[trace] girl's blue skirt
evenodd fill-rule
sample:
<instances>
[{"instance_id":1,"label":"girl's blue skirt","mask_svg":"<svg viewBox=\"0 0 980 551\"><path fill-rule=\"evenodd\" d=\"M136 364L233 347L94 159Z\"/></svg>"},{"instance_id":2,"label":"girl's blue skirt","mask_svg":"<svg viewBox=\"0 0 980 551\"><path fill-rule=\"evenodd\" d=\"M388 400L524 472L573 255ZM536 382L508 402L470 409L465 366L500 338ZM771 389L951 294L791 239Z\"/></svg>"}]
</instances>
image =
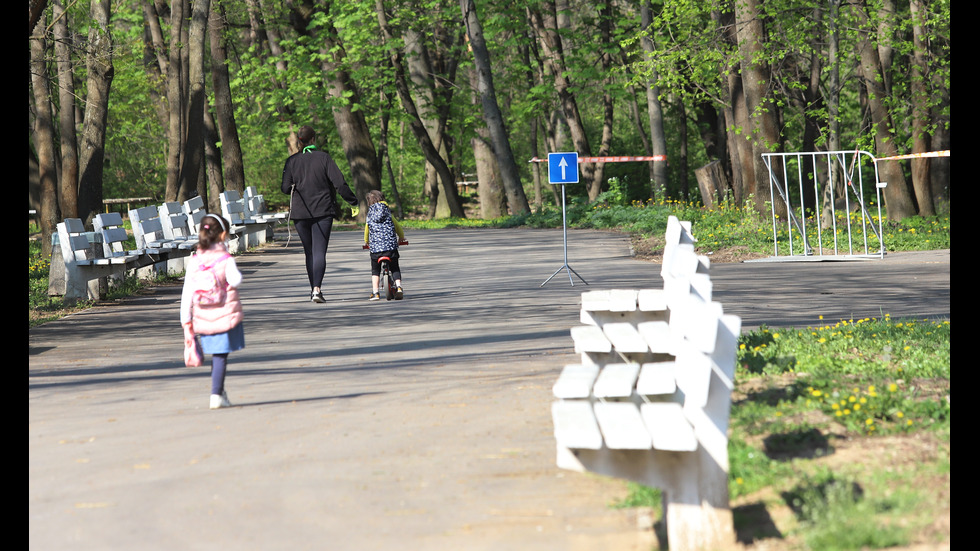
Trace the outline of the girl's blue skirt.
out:
<instances>
[{"instance_id":1,"label":"girl's blue skirt","mask_svg":"<svg viewBox=\"0 0 980 551\"><path fill-rule=\"evenodd\" d=\"M243 323L239 324L227 332L211 335L199 335L200 342L202 350L205 354L225 354L243 349L245 347Z\"/></svg>"}]
</instances>

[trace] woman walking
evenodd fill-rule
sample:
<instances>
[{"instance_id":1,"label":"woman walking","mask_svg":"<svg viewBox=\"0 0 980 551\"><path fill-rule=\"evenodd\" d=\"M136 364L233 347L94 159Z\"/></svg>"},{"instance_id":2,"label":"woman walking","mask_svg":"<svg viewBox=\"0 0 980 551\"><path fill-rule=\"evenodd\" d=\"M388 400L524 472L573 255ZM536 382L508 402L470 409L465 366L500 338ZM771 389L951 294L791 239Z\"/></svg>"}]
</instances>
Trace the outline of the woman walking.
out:
<instances>
[{"instance_id":1,"label":"woman walking","mask_svg":"<svg viewBox=\"0 0 980 551\"><path fill-rule=\"evenodd\" d=\"M326 265L325 259L334 218L338 215L336 199L336 192L351 206L357 206L357 200L340 170L330 155L317 149L315 145L316 133L310 126L304 126L297 132L302 150L288 158L284 166L281 188L283 193L291 195L290 206L290 215L303 246L306 259L306 269L311 289L311 302L325 303L321 289Z\"/></svg>"}]
</instances>

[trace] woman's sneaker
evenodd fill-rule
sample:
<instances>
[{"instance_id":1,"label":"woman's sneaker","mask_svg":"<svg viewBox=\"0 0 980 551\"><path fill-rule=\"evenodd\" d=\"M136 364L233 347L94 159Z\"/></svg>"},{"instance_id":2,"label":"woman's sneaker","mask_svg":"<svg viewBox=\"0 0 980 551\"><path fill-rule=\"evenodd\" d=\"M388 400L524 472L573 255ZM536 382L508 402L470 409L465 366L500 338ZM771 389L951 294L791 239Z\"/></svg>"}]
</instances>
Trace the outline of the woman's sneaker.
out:
<instances>
[{"instance_id":1,"label":"woman's sneaker","mask_svg":"<svg viewBox=\"0 0 980 551\"><path fill-rule=\"evenodd\" d=\"M313 291L311 297L311 301L315 303L322 303L326 302L321 291L317 290L318 291Z\"/></svg>"}]
</instances>

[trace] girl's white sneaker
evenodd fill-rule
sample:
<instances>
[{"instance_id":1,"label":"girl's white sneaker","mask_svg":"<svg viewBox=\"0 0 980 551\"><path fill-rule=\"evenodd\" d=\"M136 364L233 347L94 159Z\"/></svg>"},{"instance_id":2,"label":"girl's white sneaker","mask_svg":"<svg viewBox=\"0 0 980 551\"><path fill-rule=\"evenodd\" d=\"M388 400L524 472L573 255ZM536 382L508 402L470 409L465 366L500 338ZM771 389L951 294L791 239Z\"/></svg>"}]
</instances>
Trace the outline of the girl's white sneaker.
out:
<instances>
[{"instance_id":1,"label":"girl's white sneaker","mask_svg":"<svg viewBox=\"0 0 980 551\"><path fill-rule=\"evenodd\" d=\"M226 393L223 392L221 395L213 394L210 397L210 409L217 409L222 408L231 407L231 404L228 399Z\"/></svg>"}]
</instances>

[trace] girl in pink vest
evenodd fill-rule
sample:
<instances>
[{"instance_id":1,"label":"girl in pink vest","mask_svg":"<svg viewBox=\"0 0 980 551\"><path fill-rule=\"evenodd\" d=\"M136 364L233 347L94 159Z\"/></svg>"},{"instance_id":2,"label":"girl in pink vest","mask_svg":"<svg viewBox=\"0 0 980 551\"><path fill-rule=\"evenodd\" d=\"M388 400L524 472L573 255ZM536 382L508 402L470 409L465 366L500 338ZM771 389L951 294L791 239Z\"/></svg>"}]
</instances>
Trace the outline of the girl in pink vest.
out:
<instances>
[{"instance_id":1,"label":"girl in pink vest","mask_svg":"<svg viewBox=\"0 0 980 551\"><path fill-rule=\"evenodd\" d=\"M184 331L185 344L192 344L195 338L199 339L201 351L212 356L210 409L216 409L231 406L224 388L228 353L244 348L243 314L238 292L242 279L242 275L224 243L228 236L228 223L221 215L209 214L201 220L197 250L189 259L185 274L180 311L180 318ZM219 293L203 294L199 286L213 274ZM206 270L212 274L203 274Z\"/></svg>"}]
</instances>

